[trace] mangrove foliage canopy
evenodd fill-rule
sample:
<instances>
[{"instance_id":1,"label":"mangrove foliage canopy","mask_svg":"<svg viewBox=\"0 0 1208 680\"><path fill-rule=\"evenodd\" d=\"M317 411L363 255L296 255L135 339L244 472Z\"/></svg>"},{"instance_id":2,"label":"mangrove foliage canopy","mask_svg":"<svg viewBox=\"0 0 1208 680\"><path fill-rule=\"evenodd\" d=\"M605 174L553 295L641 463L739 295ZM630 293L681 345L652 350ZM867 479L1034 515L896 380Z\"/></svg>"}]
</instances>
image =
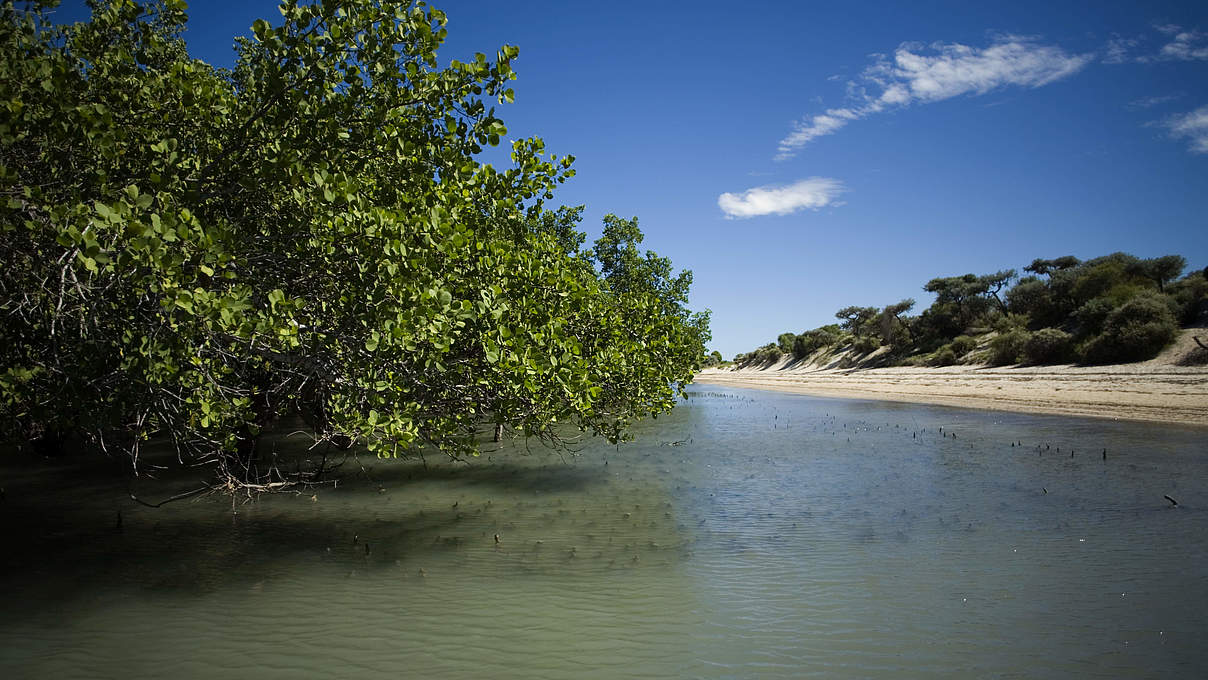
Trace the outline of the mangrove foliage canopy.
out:
<instances>
[{"instance_id":1,"label":"mangrove foliage canopy","mask_svg":"<svg viewBox=\"0 0 1208 680\"><path fill-rule=\"evenodd\" d=\"M540 139L515 141L507 170L482 164L476 156L507 133L493 106L511 101L515 46L439 68L436 53L446 35L446 15L425 5L375 0L286 1L279 26L257 20L230 70L189 58L183 38L185 2L94 1L91 21L64 27L50 22L51 1L0 4L0 329L0 434L9 441L52 441L70 434L130 456L137 470L139 444L157 436L169 438L186 461L213 464L225 483L269 487L298 481L259 464L255 444L263 429L290 413L303 415L318 438L394 456L429 447L457 457L475 452L475 434L495 424L555 441L563 424L617 440L635 418L667 410L703 360L709 319L686 309L690 273L674 273L668 260L636 250L642 239L636 221L607 217L602 239L585 251L579 209L546 207L555 187L573 174L571 157L548 156Z\"/></svg>"}]
</instances>

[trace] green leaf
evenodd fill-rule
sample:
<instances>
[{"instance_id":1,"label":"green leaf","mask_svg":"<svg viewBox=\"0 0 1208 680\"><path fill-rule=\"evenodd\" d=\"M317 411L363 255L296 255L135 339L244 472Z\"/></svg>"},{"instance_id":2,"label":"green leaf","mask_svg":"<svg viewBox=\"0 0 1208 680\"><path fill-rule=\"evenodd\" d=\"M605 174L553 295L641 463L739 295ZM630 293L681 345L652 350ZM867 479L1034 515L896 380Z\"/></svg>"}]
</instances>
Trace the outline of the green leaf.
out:
<instances>
[{"instance_id":1,"label":"green leaf","mask_svg":"<svg viewBox=\"0 0 1208 680\"><path fill-rule=\"evenodd\" d=\"M190 57L184 42L184 2L99 1L90 21L66 28L34 16L45 3L26 3L0 31L11 58L0 60L0 146L20 152L0 170L9 216L0 231L20 246L20 260L0 268L0 306L12 312L2 324L10 354L56 366L17 389L0 371L0 403L54 405L30 416L54 428L88 424L98 438L138 441L156 436L197 443L190 462L223 461L267 417L252 402L327 413L330 423L384 454L421 441L453 456L468 455L485 406L526 433L543 433L566 420L616 440L637 417L671 408L675 387L690 379L708 336L707 322L685 309L690 279L678 278L667 260L641 250L636 221L605 217L604 237L586 252L576 211L545 209L559 184L574 174L570 157L549 154L540 138L511 141L507 168L485 166L477 154L510 134L491 106L511 100L513 46L442 69L435 50L445 38L445 16L424 4L337 0L283 3L280 29L258 19L229 72ZM157 413L130 433L131 414ZM47 290L27 313L24 294ZM63 278L63 253L74 268Z\"/></svg>"}]
</instances>

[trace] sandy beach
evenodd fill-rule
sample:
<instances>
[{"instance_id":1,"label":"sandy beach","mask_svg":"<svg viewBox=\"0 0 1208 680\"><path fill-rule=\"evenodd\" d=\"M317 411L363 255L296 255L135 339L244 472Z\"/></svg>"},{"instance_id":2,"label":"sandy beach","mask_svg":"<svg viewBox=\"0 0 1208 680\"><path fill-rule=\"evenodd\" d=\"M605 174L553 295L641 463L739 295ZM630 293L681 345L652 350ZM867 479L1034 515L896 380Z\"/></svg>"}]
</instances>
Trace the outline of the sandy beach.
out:
<instances>
[{"instance_id":1,"label":"sandy beach","mask_svg":"<svg viewBox=\"0 0 1208 680\"><path fill-rule=\"evenodd\" d=\"M1102 366L1053 366L1019 367L959 366L935 368L906 367L862 369L831 368L813 365L795 366L786 362L759 369L706 369L696 376L695 383L773 390L819 396L900 401L1008 411L1069 415L1208 426L1208 365L1183 365L1192 341L1189 335L1154 360L1130 364Z\"/></svg>"}]
</instances>

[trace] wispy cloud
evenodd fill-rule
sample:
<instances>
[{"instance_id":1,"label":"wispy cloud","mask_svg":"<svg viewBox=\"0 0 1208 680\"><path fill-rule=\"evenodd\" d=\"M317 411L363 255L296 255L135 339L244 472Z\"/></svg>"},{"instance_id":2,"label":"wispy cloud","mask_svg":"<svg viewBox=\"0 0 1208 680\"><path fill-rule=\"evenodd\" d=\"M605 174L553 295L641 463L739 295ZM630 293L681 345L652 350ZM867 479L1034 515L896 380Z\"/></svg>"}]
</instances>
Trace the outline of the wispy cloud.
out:
<instances>
[{"instance_id":1,"label":"wispy cloud","mask_svg":"<svg viewBox=\"0 0 1208 680\"><path fill-rule=\"evenodd\" d=\"M1013 86L1036 88L1074 74L1090 61L1091 55L1070 55L1058 47L1036 44L1032 39L1007 36L984 50L957 44L935 44L930 47L935 53L931 55L913 52L906 46L897 49L893 62L883 61L869 70L887 87L879 100L887 104L939 101L965 94L980 95L1002 87Z\"/></svg>"},{"instance_id":2,"label":"wispy cloud","mask_svg":"<svg viewBox=\"0 0 1208 680\"><path fill-rule=\"evenodd\" d=\"M836 199L845 189L843 183L835 179L820 177L813 177L783 186L766 186L753 188L737 194L728 192L720 195L717 203L728 218L746 218L771 214L786 215L805 209L816 210L829 205L838 205Z\"/></svg>"},{"instance_id":3,"label":"wispy cloud","mask_svg":"<svg viewBox=\"0 0 1208 680\"><path fill-rule=\"evenodd\" d=\"M1070 54L1055 46L1038 44L1033 38L1006 35L983 49L955 43L934 43L928 46L906 43L895 51L892 59L880 57L863 72L860 83L852 86L854 103L848 107L834 108L802 119L791 133L779 142L777 160L791 158L802 146L819 137L832 134L849 123L883 111L915 104L936 102L963 95L980 95L1010 86L1037 88L1069 76L1084 68L1094 57L1089 54Z\"/></svg>"},{"instance_id":4,"label":"wispy cloud","mask_svg":"<svg viewBox=\"0 0 1208 680\"><path fill-rule=\"evenodd\" d=\"M1157 24L1152 27L1160 34L1157 39L1161 46L1157 52L1146 50L1142 53L1141 47L1149 43L1154 39L1153 35L1130 37L1124 37L1114 33L1103 49L1103 63L1110 64L1208 60L1208 34L1196 29L1186 29L1176 24Z\"/></svg>"},{"instance_id":5,"label":"wispy cloud","mask_svg":"<svg viewBox=\"0 0 1208 680\"><path fill-rule=\"evenodd\" d=\"M797 150L815 138L831 134L843 127L850 121L862 118L874 112L869 106L855 109L829 109L824 113L808 117L797 123L794 130L779 143L776 160L785 160L794 156Z\"/></svg>"},{"instance_id":6,"label":"wispy cloud","mask_svg":"<svg viewBox=\"0 0 1208 680\"><path fill-rule=\"evenodd\" d=\"M1171 41L1164 45L1157 56L1144 59L1144 61L1163 60L1180 60L1184 61L1203 60L1208 60L1208 35L1197 30L1185 30L1178 26L1169 24L1156 26L1158 31L1168 36Z\"/></svg>"},{"instance_id":7,"label":"wispy cloud","mask_svg":"<svg viewBox=\"0 0 1208 680\"><path fill-rule=\"evenodd\" d=\"M1189 150L1194 153L1208 153L1208 104L1193 111L1183 114L1174 115L1159 123L1159 126L1167 128L1172 136L1176 138L1185 138L1189 140Z\"/></svg>"},{"instance_id":8,"label":"wispy cloud","mask_svg":"<svg viewBox=\"0 0 1208 680\"><path fill-rule=\"evenodd\" d=\"M1129 102L1127 108L1131 110L1142 110L1147 109L1179 99L1183 96L1183 93L1169 95L1145 97Z\"/></svg>"},{"instance_id":9,"label":"wispy cloud","mask_svg":"<svg viewBox=\"0 0 1208 680\"><path fill-rule=\"evenodd\" d=\"M1104 49L1104 55L1103 62L1107 64L1120 64L1128 62L1132 59L1131 52L1139 46L1140 40L1133 38L1127 38L1115 35L1108 42Z\"/></svg>"}]
</instances>

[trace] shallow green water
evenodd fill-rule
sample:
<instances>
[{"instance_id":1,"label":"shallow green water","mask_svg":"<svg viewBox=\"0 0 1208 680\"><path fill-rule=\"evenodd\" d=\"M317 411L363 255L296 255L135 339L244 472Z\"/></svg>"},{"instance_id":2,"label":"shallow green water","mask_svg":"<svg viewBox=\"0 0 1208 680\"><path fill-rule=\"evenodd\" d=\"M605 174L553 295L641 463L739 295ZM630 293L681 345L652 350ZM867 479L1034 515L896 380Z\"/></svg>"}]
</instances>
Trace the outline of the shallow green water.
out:
<instances>
[{"instance_id":1,"label":"shallow green water","mask_svg":"<svg viewBox=\"0 0 1208 680\"><path fill-rule=\"evenodd\" d=\"M641 426L637 441L618 448L588 441L576 457L511 446L467 465L422 465L363 459L365 472L348 470L339 489L236 505L216 496L148 509L129 502L125 488L97 468L7 466L3 471L0 677L421 677L425 678L832 677L1201 677L1208 668L1208 434L1205 430L704 388L671 415ZM141 482L139 493L169 495L188 483L168 477L158 487Z\"/></svg>"}]
</instances>

